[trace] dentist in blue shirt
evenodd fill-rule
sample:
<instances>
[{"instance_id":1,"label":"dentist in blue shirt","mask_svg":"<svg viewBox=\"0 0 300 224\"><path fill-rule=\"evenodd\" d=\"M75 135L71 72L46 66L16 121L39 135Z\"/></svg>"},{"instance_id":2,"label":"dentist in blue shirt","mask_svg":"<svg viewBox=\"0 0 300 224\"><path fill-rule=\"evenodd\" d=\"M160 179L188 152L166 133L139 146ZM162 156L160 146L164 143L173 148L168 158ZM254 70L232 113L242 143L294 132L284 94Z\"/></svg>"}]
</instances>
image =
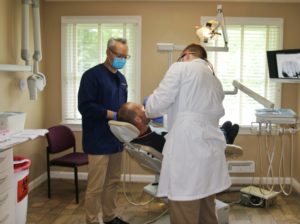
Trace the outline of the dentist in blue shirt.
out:
<instances>
[{"instance_id":1,"label":"dentist in blue shirt","mask_svg":"<svg viewBox=\"0 0 300 224\"><path fill-rule=\"evenodd\" d=\"M107 55L105 62L89 69L83 74L80 85L78 95L78 108L82 116L82 128L83 138L82 142L84 152L88 154L89 165L88 166L88 180L85 198L86 220L87 223L99 223L98 214L102 206L102 219L105 224L128 224L116 215L116 195L121 173L121 163L123 146L114 136L109 130L108 121L117 117L117 112L123 103L127 102L127 83L125 77L118 70L123 68L130 57L128 54L128 48L126 39L120 38L112 38L108 41L106 53Z\"/></svg>"}]
</instances>

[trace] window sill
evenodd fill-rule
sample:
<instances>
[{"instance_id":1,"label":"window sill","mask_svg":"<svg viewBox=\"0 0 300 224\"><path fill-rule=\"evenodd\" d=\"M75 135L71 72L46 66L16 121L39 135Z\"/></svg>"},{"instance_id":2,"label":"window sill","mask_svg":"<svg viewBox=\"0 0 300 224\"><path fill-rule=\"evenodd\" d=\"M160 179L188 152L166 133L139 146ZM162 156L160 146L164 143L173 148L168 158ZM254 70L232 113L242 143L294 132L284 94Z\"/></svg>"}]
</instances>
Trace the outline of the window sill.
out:
<instances>
[{"instance_id":1,"label":"window sill","mask_svg":"<svg viewBox=\"0 0 300 224\"><path fill-rule=\"evenodd\" d=\"M79 122L77 121L78 122L72 121L74 122L70 121L68 122L64 121L59 124L61 124L66 126L70 128L72 131L77 132L81 132L82 130L82 125L80 120Z\"/></svg>"},{"instance_id":2,"label":"window sill","mask_svg":"<svg viewBox=\"0 0 300 224\"><path fill-rule=\"evenodd\" d=\"M251 130L251 126L240 126L238 135L255 135L253 131Z\"/></svg>"}]
</instances>

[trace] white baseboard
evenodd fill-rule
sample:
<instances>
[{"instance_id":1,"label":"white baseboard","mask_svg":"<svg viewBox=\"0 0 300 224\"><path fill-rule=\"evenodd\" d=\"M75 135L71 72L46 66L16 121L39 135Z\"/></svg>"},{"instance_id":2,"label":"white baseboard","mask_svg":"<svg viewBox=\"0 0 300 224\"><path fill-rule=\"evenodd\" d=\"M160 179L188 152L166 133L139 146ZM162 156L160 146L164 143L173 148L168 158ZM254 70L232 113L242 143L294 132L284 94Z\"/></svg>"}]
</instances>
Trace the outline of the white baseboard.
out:
<instances>
[{"instance_id":1,"label":"white baseboard","mask_svg":"<svg viewBox=\"0 0 300 224\"><path fill-rule=\"evenodd\" d=\"M50 174L51 178L62 179L74 179L74 172L58 171L51 171ZM86 172L78 172L78 179L81 180L87 180L88 173Z\"/></svg>"},{"instance_id":2,"label":"white baseboard","mask_svg":"<svg viewBox=\"0 0 300 224\"><path fill-rule=\"evenodd\" d=\"M155 175L126 175L125 178L126 181L128 182L128 181L144 183L150 183L155 181ZM50 176L51 174L51 178L70 179L74 179L74 173L72 172L54 171L51 171ZM87 176L88 176L87 172L78 172L78 179L81 180L87 180ZM123 180L123 174L121 177L121 180Z\"/></svg>"},{"instance_id":3,"label":"white baseboard","mask_svg":"<svg viewBox=\"0 0 300 224\"><path fill-rule=\"evenodd\" d=\"M32 181L30 181L29 186L29 192L33 190L45 181L47 180L47 174L46 172L44 173L38 177L36 178Z\"/></svg>"},{"instance_id":4,"label":"white baseboard","mask_svg":"<svg viewBox=\"0 0 300 224\"><path fill-rule=\"evenodd\" d=\"M231 177L231 179L232 183L237 185L239 184L243 185L260 184L258 183L265 184L278 184L281 182L279 181L284 182L282 178L270 178L262 177L264 178L254 177ZM155 181L157 176L153 175L126 175L124 179L128 182L150 183ZM74 173L72 172L58 171L51 171L51 178L68 179L74 179ZM42 183L47 180L47 176L45 171L45 173L29 183L29 187L30 191L37 187L38 186ZM292 183L294 190L295 188L296 192L300 193L300 184L294 177ZM79 172L78 175L78 179L81 180L87 180L87 176L88 176L87 172ZM287 177L285 181L286 185L291 183L291 178ZM122 174L121 180L123 180L123 176ZM261 178L261 183L260 181Z\"/></svg>"},{"instance_id":5,"label":"white baseboard","mask_svg":"<svg viewBox=\"0 0 300 224\"><path fill-rule=\"evenodd\" d=\"M232 184L252 184L261 184L274 184L276 185L280 183L290 184L291 182L291 178L289 177L285 178L285 183L283 179L284 178L273 177L275 178L265 177L261 177L263 178L257 177L231 177ZM294 178L293 180L295 180Z\"/></svg>"}]
</instances>

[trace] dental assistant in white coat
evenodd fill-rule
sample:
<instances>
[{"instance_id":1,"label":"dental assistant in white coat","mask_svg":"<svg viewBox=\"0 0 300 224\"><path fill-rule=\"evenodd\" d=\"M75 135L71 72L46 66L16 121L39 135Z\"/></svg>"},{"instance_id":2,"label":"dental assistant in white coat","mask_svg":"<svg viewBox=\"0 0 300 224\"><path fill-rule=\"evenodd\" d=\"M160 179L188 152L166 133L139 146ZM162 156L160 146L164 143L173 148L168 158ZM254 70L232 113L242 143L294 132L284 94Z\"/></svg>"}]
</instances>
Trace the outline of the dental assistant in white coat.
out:
<instances>
[{"instance_id":1,"label":"dental assistant in white coat","mask_svg":"<svg viewBox=\"0 0 300 224\"><path fill-rule=\"evenodd\" d=\"M221 83L214 74L212 67L207 60L207 54L205 50L201 45L195 44L191 44L186 47L181 54L180 61L172 64L159 85L149 97L146 106L146 115L150 118L157 117L166 114L168 115L168 133L166 137L166 143L163 150L164 155L159 183L158 192L158 197L168 197L169 203L170 218L172 224L218 224L215 208L215 194L224 190L230 187L231 183L227 168L225 157L225 152L226 142L223 134L218 127L219 120L224 114L224 109L222 103L224 98L224 94Z\"/></svg>"}]
</instances>

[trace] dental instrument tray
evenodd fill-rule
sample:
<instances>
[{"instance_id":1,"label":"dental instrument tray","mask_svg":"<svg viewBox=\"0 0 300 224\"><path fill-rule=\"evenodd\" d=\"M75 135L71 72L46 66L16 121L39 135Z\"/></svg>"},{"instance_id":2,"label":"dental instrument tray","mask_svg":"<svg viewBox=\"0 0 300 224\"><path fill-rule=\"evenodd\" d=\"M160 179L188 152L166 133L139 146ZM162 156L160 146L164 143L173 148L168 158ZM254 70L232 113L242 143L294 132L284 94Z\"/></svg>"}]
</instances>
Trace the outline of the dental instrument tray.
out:
<instances>
[{"instance_id":1,"label":"dental instrument tray","mask_svg":"<svg viewBox=\"0 0 300 224\"><path fill-rule=\"evenodd\" d=\"M297 116L295 112L293 110L284 108L274 109L265 108L263 109L257 109L255 114L256 116L256 121L259 122L269 122L275 124L295 124L297 120Z\"/></svg>"}]
</instances>

